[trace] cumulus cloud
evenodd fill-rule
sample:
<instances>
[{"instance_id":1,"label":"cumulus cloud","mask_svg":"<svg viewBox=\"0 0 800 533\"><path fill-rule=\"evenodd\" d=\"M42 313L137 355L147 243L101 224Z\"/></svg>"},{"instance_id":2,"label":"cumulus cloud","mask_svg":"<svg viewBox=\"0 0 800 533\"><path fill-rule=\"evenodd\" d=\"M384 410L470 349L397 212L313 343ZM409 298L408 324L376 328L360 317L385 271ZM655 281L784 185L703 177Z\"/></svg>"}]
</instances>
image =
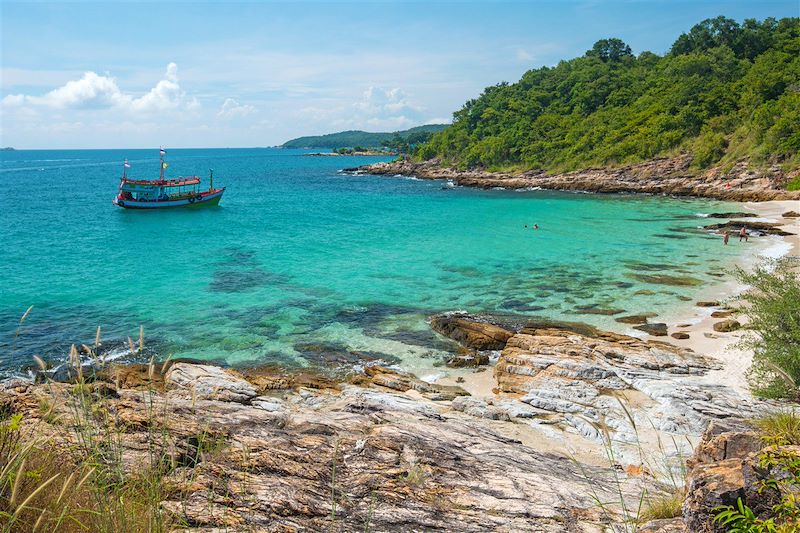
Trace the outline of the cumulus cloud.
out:
<instances>
[{"instance_id":1,"label":"cumulus cloud","mask_svg":"<svg viewBox=\"0 0 800 533\"><path fill-rule=\"evenodd\" d=\"M226 120L230 120L244 117L253 113L256 109L251 105L241 104L232 98L227 98L222 105L220 110L217 114L218 117Z\"/></svg>"},{"instance_id":2,"label":"cumulus cloud","mask_svg":"<svg viewBox=\"0 0 800 533\"><path fill-rule=\"evenodd\" d=\"M153 112L174 109L184 106L191 108L199 105L195 99L186 101L186 95L179 85L176 63L169 63L163 79L145 94L139 97L122 91L113 77L99 75L91 71L85 72L80 79L71 81L41 96L24 95L20 94L6 96L1 102L8 107L37 106L58 109L102 109L115 108L135 112Z\"/></svg>"}]
</instances>

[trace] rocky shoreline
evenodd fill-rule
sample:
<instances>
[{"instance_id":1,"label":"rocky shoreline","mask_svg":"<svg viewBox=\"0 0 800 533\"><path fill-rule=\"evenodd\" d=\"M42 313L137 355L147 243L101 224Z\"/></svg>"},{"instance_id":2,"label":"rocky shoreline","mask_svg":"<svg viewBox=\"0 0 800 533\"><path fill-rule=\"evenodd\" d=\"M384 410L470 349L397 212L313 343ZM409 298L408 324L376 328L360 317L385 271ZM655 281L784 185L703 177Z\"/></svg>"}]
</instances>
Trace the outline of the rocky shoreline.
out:
<instances>
[{"instance_id":1,"label":"rocky shoreline","mask_svg":"<svg viewBox=\"0 0 800 533\"><path fill-rule=\"evenodd\" d=\"M556 174L549 174L543 171L509 172L493 172L481 170L458 170L444 166L437 160L416 162L405 159L387 163L383 162L344 170L352 172L380 175L408 175L423 179L441 179L450 180L457 186L484 188L527 189L544 189L609 193L639 193L702 197L733 201L800 200L800 191L786 191L785 184L800 174L797 170L788 174L777 165L761 170L750 169L744 160L729 170L715 168L699 173L691 169L692 155L685 154L673 157L661 157L642 163L615 168L602 168Z\"/></svg>"},{"instance_id":2,"label":"rocky shoreline","mask_svg":"<svg viewBox=\"0 0 800 533\"><path fill-rule=\"evenodd\" d=\"M433 328L460 342L466 352L498 350L491 395L476 396L458 385L431 384L394 368L370 365L342 380L310 372L275 368L229 369L192 362L107 367L95 373L79 388L71 383L6 381L0 389L0 410L22 414L25 427L67 449L76 445L68 430L76 394L89 394L114 418L126 471L135 472L145 461L147 439L156 424L177 467L167 475L171 493L160 505L191 531L323 531L444 531L599 532L630 518L622 508L633 509L645 491L654 496L674 489L668 481L708 427L737 424L770 406L744 397L725 385L709 386L701 378L721 365L717 361L671 344L634 338L579 324L529 322L511 330L483 317L454 313L432 317ZM723 500L701 487L692 490L682 519L640 526L640 531L710 531L709 510ZM213 454L197 452L199 434L213 436L217 444ZM165 413L157 422L147 418L152 412ZM657 444L671 441L677 445L666 450ZM710 447L705 436L699 451ZM613 503L598 507L597 500Z\"/></svg>"}]
</instances>

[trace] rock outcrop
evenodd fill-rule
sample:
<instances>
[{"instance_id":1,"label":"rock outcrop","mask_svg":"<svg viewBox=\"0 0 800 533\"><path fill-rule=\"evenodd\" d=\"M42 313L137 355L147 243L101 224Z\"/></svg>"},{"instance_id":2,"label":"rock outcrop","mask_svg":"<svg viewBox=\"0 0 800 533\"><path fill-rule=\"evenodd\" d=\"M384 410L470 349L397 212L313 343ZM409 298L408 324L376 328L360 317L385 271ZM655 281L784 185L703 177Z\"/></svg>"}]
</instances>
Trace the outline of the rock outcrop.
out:
<instances>
[{"instance_id":1,"label":"rock outcrop","mask_svg":"<svg viewBox=\"0 0 800 533\"><path fill-rule=\"evenodd\" d=\"M386 532L433 531L597 532L608 518L593 500L612 501L620 497L614 480L622 476L611 468L584 464L565 455L539 451L504 433L508 418L504 407L456 397L451 407L419 396L420 382L409 375L399 375L391 382L389 368L373 368L363 375L361 385L341 384L339 389L301 389L280 391L263 388L228 370L181 363L170 368L165 392L114 388L115 395L92 400L113 416L120 437L115 442L126 472L132 475L148 466L154 445L163 446L164 465L173 465L164 475L168 491L160 506L194 531L363 531ZM74 445L70 422L77 389L68 384L37 385L17 383L0 390L0 407L6 412L22 412L25 424L66 452ZM637 493L626 485L622 496L635 506ZM44 398L54 407L45 418L39 405ZM215 444L201 453L202 441Z\"/></svg>"},{"instance_id":2,"label":"rock outcrop","mask_svg":"<svg viewBox=\"0 0 800 533\"><path fill-rule=\"evenodd\" d=\"M616 442L636 442L643 437L636 427L652 427L659 431L684 435L700 435L710 421L751 416L758 410L755 404L728 388L707 383L702 378L709 370L720 368L716 361L676 346L597 330L580 333L565 328L539 327L533 324L510 338L495 367L494 373L499 391L517 397L519 401L538 410L533 420L577 433L587 438L602 441L604 432L609 432Z\"/></svg>"},{"instance_id":3,"label":"rock outcrop","mask_svg":"<svg viewBox=\"0 0 800 533\"><path fill-rule=\"evenodd\" d=\"M500 350L504 348L506 343L513 333L502 327L491 323L487 320L463 313L449 313L432 317L430 323L433 330L456 341L466 348L478 350Z\"/></svg>"},{"instance_id":4,"label":"rock outcrop","mask_svg":"<svg viewBox=\"0 0 800 533\"><path fill-rule=\"evenodd\" d=\"M687 494L682 507L682 520L687 531L701 533L724 533L728 529L713 520L723 506L737 507L740 501L762 520L775 516L776 506L786 497L795 498L799 479L797 465L800 461L800 446L778 446L766 447L758 433L741 422L729 423L714 422L709 426L688 462Z\"/></svg>"},{"instance_id":5,"label":"rock outcrop","mask_svg":"<svg viewBox=\"0 0 800 533\"><path fill-rule=\"evenodd\" d=\"M691 155L658 158L638 164L606 169L590 169L560 174L548 174L544 171L510 172L491 172L477 169L469 170L458 170L441 165L437 160L418 162L403 160L387 163L383 162L347 170L359 173L382 175L407 175L425 179L449 179L454 185L484 188L529 189L539 188L546 189L612 193L627 192L705 197L736 201L759 201L793 199L800 199L800 191L788 191L783 187L796 174L788 174L778 166L760 170L749 169L745 160L726 171L716 168L698 174L690 169Z\"/></svg>"}]
</instances>

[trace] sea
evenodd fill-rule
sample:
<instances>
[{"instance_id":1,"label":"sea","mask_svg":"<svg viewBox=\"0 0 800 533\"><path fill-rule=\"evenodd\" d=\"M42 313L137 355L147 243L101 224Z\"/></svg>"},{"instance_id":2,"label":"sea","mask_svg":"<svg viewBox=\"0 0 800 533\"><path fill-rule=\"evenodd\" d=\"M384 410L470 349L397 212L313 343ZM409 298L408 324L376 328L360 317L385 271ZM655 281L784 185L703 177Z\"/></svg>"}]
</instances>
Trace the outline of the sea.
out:
<instances>
[{"instance_id":1,"label":"sea","mask_svg":"<svg viewBox=\"0 0 800 533\"><path fill-rule=\"evenodd\" d=\"M271 364L343 369L374 362L396 365L429 377L447 372L444 362L456 346L429 330L428 317L441 312L464 311L522 321L535 318L583 322L624 333L634 331L613 319L626 314L650 313L670 318L691 312L693 302L731 280L730 270L770 243L763 239L723 246L720 237L702 229L710 212L741 211L743 206L718 201L657 196L591 194L537 190L482 190L405 176L375 176L345 172L341 169L390 159L370 157L313 157L303 150L258 148L250 149L168 149L168 177L198 175L206 186L210 169L214 170L214 185L228 188L218 208L130 211L112 205L126 158L130 162L129 177L152 180L158 174L159 150L29 150L0 152L0 374L26 374L35 354L55 365L67 359L71 344L93 344L99 325L104 359L191 358L235 367ZM127 338L137 344L142 327L147 350L130 354Z\"/></svg>"}]
</instances>

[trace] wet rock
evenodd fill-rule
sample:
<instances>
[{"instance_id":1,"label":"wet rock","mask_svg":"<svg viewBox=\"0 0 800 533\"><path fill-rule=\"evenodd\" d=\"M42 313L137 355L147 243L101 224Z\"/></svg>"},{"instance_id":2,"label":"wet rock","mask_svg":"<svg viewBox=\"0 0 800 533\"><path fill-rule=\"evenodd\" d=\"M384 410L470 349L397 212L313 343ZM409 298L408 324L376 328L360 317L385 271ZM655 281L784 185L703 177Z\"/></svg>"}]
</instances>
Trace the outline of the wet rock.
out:
<instances>
[{"instance_id":1,"label":"wet rock","mask_svg":"<svg viewBox=\"0 0 800 533\"><path fill-rule=\"evenodd\" d=\"M646 324L648 320L648 315L641 314L643 315L634 315L626 316L615 318L615 321L620 323L637 325Z\"/></svg>"},{"instance_id":2,"label":"wet rock","mask_svg":"<svg viewBox=\"0 0 800 533\"><path fill-rule=\"evenodd\" d=\"M708 218L747 218L758 217L758 215L754 213L742 212L718 212L708 214Z\"/></svg>"},{"instance_id":3,"label":"wet rock","mask_svg":"<svg viewBox=\"0 0 800 533\"><path fill-rule=\"evenodd\" d=\"M177 388L190 390L196 398L245 403L257 395L256 390L250 383L228 371L218 367L207 365L197 365L185 363L174 363L164 377L168 390Z\"/></svg>"},{"instance_id":4,"label":"wet rock","mask_svg":"<svg viewBox=\"0 0 800 533\"><path fill-rule=\"evenodd\" d=\"M467 348L478 350L501 350L513 333L502 327L492 324L470 315L454 313L435 316L431 318L431 327L439 333L455 340Z\"/></svg>"},{"instance_id":5,"label":"wet rock","mask_svg":"<svg viewBox=\"0 0 800 533\"><path fill-rule=\"evenodd\" d=\"M675 332L671 334L671 337L676 339L681 340L689 339L690 337L689 333L683 332Z\"/></svg>"},{"instance_id":6,"label":"wet rock","mask_svg":"<svg viewBox=\"0 0 800 533\"><path fill-rule=\"evenodd\" d=\"M780 229L781 223L756 222L750 221L734 221L736 220L724 223L707 225L703 229L714 230L721 230L726 229L732 232L737 232L744 227L749 231L756 230L760 233L770 235L789 236L794 234Z\"/></svg>"},{"instance_id":7,"label":"wet rock","mask_svg":"<svg viewBox=\"0 0 800 533\"><path fill-rule=\"evenodd\" d=\"M724 310L726 311L716 311L712 312L711 317L714 318L726 318L731 316L735 313L734 312L729 310Z\"/></svg>"},{"instance_id":8,"label":"wet rock","mask_svg":"<svg viewBox=\"0 0 800 533\"><path fill-rule=\"evenodd\" d=\"M654 336L666 336L668 333L667 325L664 323L653 323L649 324L645 324L633 327L635 329L640 330Z\"/></svg>"},{"instance_id":9,"label":"wet rock","mask_svg":"<svg viewBox=\"0 0 800 533\"><path fill-rule=\"evenodd\" d=\"M489 364L489 357L488 353L475 350L475 351L468 353L462 353L454 355L446 362L447 366L454 368L475 367Z\"/></svg>"},{"instance_id":10,"label":"wet rock","mask_svg":"<svg viewBox=\"0 0 800 533\"><path fill-rule=\"evenodd\" d=\"M696 278L689 276L675 276L663 274L652 274L630 273L629 276L640 281L647 283L674 286L697 286L702 284L702 281Z\"/></svg>"},{"instance_id":11,"label":"wet rock","mask_svg":"<svg viewBox=\"0 0 800 533\"><path fill-rule=\"evenodd\" d=\"M602 315L609 316L619 314L626 311L622 309L604 308L596 306L579 306L574 308L575 312L582 314L587 314Z\"/></svg>"},{"instance_id":12,"label":"wet rock","mask_svg":"<svg viewBox=\"0 0 800 533\"><path fill-rule=\"evenodd\" d=\"M722 304L718 301L697 301L695 305L699 307L717 307L721 305Z\"/></svg>"},{"instance_id":13,"label":"wet rock","mask_svg":"<svg viewBox=\"0 0 800 533\"><path fill-rule=\"evenodd\" d=\"M727 319L713 324L714 331L721 332L729 332L737 330L741 327L741 324L737 321L733 319Z\"/></svg>"}]
</instances>

